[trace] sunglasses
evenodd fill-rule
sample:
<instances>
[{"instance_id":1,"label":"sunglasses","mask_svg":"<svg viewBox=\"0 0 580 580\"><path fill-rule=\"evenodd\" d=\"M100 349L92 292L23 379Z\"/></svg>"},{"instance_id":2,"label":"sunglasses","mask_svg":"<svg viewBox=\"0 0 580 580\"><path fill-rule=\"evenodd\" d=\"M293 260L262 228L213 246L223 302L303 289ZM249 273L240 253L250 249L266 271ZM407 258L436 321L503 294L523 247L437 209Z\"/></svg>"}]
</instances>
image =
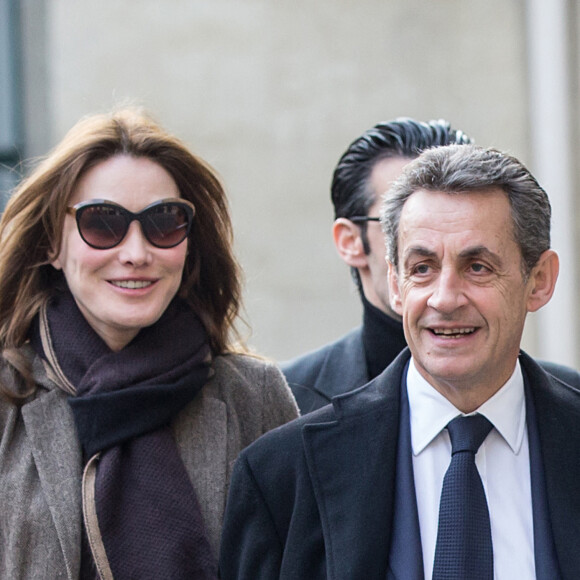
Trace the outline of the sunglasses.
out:
<instances>
[{"instance_id":1,"label":"sunglasses","mask_svg":"<svg viewBox=\"0 0 580 580\"><path fill-rule=\"evenodd\" d=\"M195 212L195 206L189 201L178 198L168 198L154 202L135 214L118 204L107 200L98 199L81 202L72 207L67 207L67 212L75 217L79 233L84 242L96 249L110 249L120 244L127 234L130 224L136 219L141 225L143 234L149 243L156 247L165 249L175 247L188 237Z\"/></svg>"},{"instance_id":2,"label":"sunglasses","mask_svg":"<svg viewBox=\"0 0 580 580\"><path fill-rule=\"evenodd\" d=\"M347 218L351 221L356 223L361 222L380 222L380 217L360 216L352 216Z\"/></svg>"}]
</instances>

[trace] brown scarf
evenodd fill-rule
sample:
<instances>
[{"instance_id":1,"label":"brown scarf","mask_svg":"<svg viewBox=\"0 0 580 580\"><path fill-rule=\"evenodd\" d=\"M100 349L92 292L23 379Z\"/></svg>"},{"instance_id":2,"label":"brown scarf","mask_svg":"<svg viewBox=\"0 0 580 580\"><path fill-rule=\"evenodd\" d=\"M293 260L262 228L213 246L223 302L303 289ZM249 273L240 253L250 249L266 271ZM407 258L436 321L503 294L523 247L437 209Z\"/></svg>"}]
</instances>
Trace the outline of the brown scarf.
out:
<instances>
[{"instance_id":1,"label":"brown scarf","mask_svg":"<svg viewBox=\"0 0 580 580\"><path fill-rule=\"evenodd\" d=\"M141 330L134 340L119 352L112 352L85 320L70 293L64 293L51 301L41 315L32 340L33 344L75 395L69 399L76 423L78 435L87 460L99 453L94 490L99 529L113 577L117 580L140 579L216 579L217 564L207 539L196 495L173 438L169 423L197 394L210 376L210 351L205 330L197 317L182 301L175 299L157 323Z\"/></svg>"}]
</instances>

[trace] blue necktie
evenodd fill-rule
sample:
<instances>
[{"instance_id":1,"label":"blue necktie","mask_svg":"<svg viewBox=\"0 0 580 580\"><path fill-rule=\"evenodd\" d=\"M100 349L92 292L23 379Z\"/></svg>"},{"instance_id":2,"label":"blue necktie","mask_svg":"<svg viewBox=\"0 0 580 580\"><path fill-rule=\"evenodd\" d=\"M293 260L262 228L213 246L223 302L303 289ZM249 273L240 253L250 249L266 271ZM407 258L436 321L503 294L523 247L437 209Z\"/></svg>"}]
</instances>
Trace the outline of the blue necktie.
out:
<instances>
[{"instance_id":1,"label":"blue necktie","mask_svg":"<svg viewBox=\"0 0 580 580\"><path fill-rule=\"evenodd\" d=\"M493 580L493 553L489 513L483 485L475 464L475 454L493 426L484 416L478 414L471 416L459 416L447 425L452 445L452 459L443 481L440 505L438 531L432 580Z\"/></svg>"}]
</instances>

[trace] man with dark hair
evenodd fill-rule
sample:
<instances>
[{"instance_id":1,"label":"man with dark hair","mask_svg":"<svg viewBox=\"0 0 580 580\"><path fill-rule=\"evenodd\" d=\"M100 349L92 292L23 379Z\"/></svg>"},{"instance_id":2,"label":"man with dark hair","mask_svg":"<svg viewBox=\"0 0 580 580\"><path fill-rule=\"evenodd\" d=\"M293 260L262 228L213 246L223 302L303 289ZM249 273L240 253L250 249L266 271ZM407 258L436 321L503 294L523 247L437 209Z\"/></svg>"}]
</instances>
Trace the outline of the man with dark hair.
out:
<instances>
[{"instance_id":1,"label":"man with dark hair","mask_svg":"<svg viewBox=\"0 0 580 580\"><path fill-rule=\"evenodd\" d=\"M494 150L464 144L430 149L408 165L390 191L380 211L389 264L388 281L391 308L401 317L408 346L382 374L363 388L335 397L331 404L268 433L241 453L233 470L223 530L220 566L222 580L249 578L256 580L334 579L485 580L500 579L577 580L580 576L580 461L580 391L545 370L519 348L527 313L539 310L552 297L559 269L558 255L550 248L551 207L546 193L519 160Z\"/></svg>"},{"instance_id":2,"label":"man with dark hair","mask_svg":"<svg viewBox=\"0 0 580 580\"><path fill-rule=\"evenodd\" d=\"M400 118L377 124L355 140L341 157L333 175L331 194L335 215L333 238L339 255L350 268L363 304L363 324L337 341L281 365L302 413L309 412L329 403L333 396L359 387L380 374L406 345L400 318L389 306L384 242L378 221L378 210L382 196L401 172L404 166L426 149L455 143L460 144L470 143L471 139L461 131L452 129L447 121L441 120L424 123L408 118Z\"/></svg>"}]
</instances>

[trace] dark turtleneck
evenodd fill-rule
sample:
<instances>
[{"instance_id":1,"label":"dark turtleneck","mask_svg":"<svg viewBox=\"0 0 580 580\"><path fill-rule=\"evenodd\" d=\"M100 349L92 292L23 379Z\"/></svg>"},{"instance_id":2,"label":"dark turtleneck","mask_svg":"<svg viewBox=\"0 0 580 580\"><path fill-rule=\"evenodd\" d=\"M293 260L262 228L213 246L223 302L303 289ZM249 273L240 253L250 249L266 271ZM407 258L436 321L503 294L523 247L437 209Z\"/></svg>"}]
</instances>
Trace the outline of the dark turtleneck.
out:
<instances>
[{"instance_id":1,"label":"dark turtleneck","mask_svg":"<svg viewBox=\"0 0 580 580\"><path fill-rule=\"evenodd\" d=\"M365 297L361 296L364 308L362 336L369 380L373 379L383 371L406 346L402 323L389 316L371 304Z\"/></svg>"}]
</instances>

